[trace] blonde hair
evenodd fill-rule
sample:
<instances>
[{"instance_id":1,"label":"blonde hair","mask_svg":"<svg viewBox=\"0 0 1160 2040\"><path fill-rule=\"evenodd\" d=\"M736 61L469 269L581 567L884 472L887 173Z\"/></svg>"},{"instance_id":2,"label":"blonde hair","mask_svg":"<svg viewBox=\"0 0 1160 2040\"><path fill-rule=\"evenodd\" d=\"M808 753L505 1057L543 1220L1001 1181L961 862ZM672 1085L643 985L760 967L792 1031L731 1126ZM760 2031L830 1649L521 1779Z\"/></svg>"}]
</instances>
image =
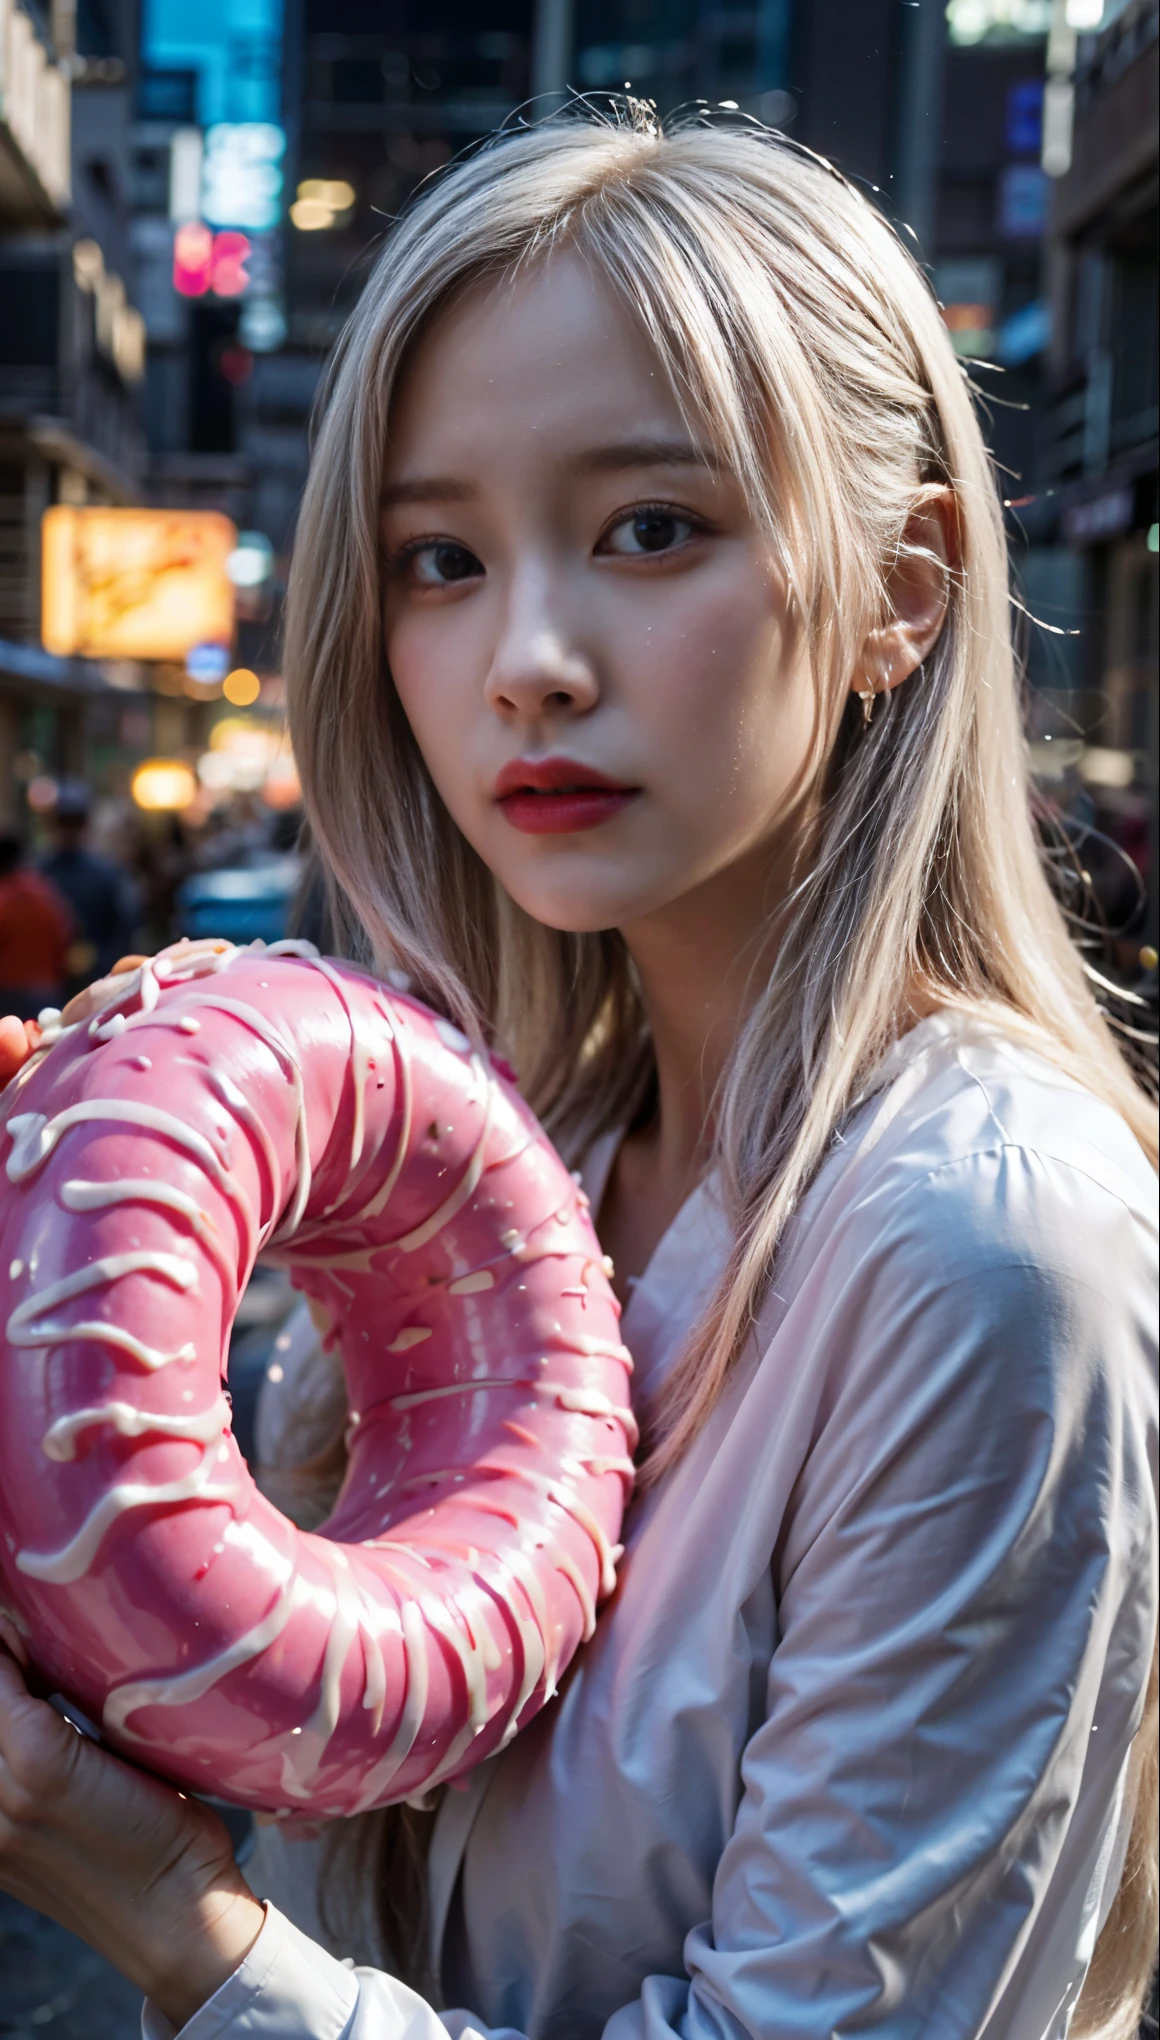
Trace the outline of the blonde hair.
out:
<instances>
[{"instance_id":1,"label":"blonde hair","mask_svg":"<svg viewBox=\"0 0 1160 2040\"><path fill-rule=\"evenodd\" d=\"M1154 1121L1096 1006L1045 876L1031 815L1011 640L1003 518L968 385L925 279L883 217L829 166L767 131L690 122L666 132L632 105L620 120L557 119L501 138L425 188L392 234L335 355L301 516L288 607L286 666L294 744L316 844L379 963L406 971L419 994L509 1055L531 1102L567 1150L624 1121L646 1093L653 1065L646 1019L629 956L619 934L563 934L535 923L504 893L439 802L385 669L377 509L393 389L424 327L455 294L570 245L582 251L648 334L686 414L708 432L768 531L811 653L825 731L817 811L776 947L720 1088L713 1153L735 1228L729 1265L654 1423L646 1479L670 1466L702 1424L757 1316L787 1224L859 1091L918 1006L970 1009L1031 1042L1122 1114L1155 1161ZM865 634L889 614L888 584L913 510L933 484L954 490L958 537L944 630L921 671L880 702L868 730L848 690ZM1144 1790L1126 1871L1072 2030L1117 2040L1133 2031L1154 1955L1155 1866ZM1138 1770L1155 1744L1155 1697L1134 1756Z\"/></svg>"}]
</instances>

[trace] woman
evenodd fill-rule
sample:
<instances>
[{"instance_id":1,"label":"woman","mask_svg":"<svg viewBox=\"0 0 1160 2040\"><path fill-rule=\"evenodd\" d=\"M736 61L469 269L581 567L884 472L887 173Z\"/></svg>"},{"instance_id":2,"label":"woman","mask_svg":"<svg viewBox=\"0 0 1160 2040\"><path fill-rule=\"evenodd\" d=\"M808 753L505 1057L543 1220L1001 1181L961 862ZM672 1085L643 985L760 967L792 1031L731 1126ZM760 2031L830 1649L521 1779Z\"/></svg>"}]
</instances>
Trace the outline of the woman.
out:
<instances>
[{"instance_id":1,"label":"woman","mask_svg":"<svg viewBox=\"0 0 1160 2040\"><path fill-rule=\"evenodd\" d=\"M766 134L691 125L666 136L633 109L622 126L557 123L503 140L428 188L392 238L339 350L299 531L287 650L294 741L317 845L382 965L511 1055L528 1096L583 1171L619 1273L649 1449L616 1597L556 1703L437 1810L412 1891L400 1815L380 1814L360 1856L406 1985L371 1967L351 1971L254 1897L205 1814L80 1743L4 1669L1 1880L103 1946L149 1992L148 2034L562 2036L1129 2035L1153 1958L1146 1683L1156 1628L1150 1418L1151 1120L1097 1012L1042 874L1031 824L1010 647L1001 516L968 392L924 280L880 217L826 166Z\"/></svg>"}]
</instances>

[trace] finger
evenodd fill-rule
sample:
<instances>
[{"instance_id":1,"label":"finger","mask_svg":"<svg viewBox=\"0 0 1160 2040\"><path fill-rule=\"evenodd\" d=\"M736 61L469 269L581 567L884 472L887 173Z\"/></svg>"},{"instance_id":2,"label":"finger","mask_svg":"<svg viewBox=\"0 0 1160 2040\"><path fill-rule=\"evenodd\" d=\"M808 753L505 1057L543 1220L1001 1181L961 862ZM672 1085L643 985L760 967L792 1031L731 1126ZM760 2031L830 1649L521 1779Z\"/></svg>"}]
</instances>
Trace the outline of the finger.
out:
<instances>
[{"instance_id":1,"label":"finger","mask_svg":"<svg viewBox=\"0 0 1160 2040\"><path fill-rule=\"evenodd\" d=\"M27 1667L29 1660L27 1648L14 1623L9 1616L0 1613L0 1655L6 1649L21 1667Z\"/></svg>"},{"instance_id":2,"label":"finger","mask_svg":"<svg viewBox=\"0 0 1160 2040\"><path fill-rule=\"evenodd\" d=\"M44 1701L36 1699L30 1692L21 1666L6 1648L0 1648L0 1767L12 1759L14 1750L23 1740L23 1733L32 1721L39 1723L41 1715L49 1717L45 1727L52 1736L65 1726Z\"/></svg>"},{"instance_id":3,"label":"finger","mask_svg":"<svg viewBox=\"0 0 1160 2040\"><path fill-rule=\"evenodd\" d=\"M39 1030L34 1022L25 1022L13 1015L0 1016L0 1085L7 1083L22 1066L32 1052L39 1038Z\"/></svg>"}]
</instances>

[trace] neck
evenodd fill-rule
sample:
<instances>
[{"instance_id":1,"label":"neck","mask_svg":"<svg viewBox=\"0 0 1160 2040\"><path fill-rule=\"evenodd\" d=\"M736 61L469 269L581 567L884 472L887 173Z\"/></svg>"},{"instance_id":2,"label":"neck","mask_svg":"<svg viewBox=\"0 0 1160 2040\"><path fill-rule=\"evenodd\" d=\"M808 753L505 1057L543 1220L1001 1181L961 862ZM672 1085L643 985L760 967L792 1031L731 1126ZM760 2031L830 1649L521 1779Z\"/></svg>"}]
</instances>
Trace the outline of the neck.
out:
<instances>
[{"instance_id":1,"label":"neck","mask_svg":"<svg viewBox=\"0 0 1160 2040\"><path fill-rule=\"evenodd\" d=\"M735 864L672 904L622 930L637 969L653 1041L659 1084L659 1115L649 1135L659 1179L687 1186L701 1174L712 1141L714 1097L724 1070L769 967L775 938L776 906L787 890L767 852Z\"/></svg>"}]
</instances>

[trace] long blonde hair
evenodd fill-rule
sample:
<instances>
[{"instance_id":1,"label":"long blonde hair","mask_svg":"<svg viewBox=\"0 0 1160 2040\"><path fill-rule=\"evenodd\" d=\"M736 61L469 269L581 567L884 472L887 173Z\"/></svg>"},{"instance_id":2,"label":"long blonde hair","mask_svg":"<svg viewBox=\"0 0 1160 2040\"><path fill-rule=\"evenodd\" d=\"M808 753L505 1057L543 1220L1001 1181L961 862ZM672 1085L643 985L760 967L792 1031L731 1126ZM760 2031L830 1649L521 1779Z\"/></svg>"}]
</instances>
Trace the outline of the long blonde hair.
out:
<instances>
[{"instance_id":1,"label":"long blonde hair","mask_svg":"<svg viewBox=\"0 0 1160 2040\"><path fill-rule=\"evenodd\" d=\"M328 383L298 533L288 607L285 663L294 746L318 851L380 965L405 970L418 993L511 1057L529 1099L566 1150L623 1121L647 1091L653 1063L646 1018L627 949L617 933L564 934L534 923L501 889L439 802L390 681L383 648L378 505L393 390L424 328L457 293L570 245L581 249L647 333L681 403L740 481L770 537L810 650L826 736L817 814L774 954L723 1079L715 1115L714 1159L733 1219L733 1251L717 1292L681 1361L653 1431L646 1479L670 1466L705 1419L758 1313L786 1225L862 1086L918 1006L970 1008L1033 1044L1120 1112L1155 1162L1154 1121L1098 1011L1045 876L1031 813L1009 618L1005 543L997 492L967 383L923 274L881 215L831 167L765 130L691 121L667 131L631 102L618 119L559 119L503 136L426 187L393 232L339 346ZM933 484L954 490L958 537L944 630L922 670L880 703L868 730L848 692L860 645L889 612L888 586L913 510ZM1073 2030L1118 2040L1132 2031L1152 1962L1156 1881L1146 1791L1142 1791L1129 1861ZM1137 1770L1155 1747L1155 1700L1137 1741Z\"/></svg>"}]
</instances>

